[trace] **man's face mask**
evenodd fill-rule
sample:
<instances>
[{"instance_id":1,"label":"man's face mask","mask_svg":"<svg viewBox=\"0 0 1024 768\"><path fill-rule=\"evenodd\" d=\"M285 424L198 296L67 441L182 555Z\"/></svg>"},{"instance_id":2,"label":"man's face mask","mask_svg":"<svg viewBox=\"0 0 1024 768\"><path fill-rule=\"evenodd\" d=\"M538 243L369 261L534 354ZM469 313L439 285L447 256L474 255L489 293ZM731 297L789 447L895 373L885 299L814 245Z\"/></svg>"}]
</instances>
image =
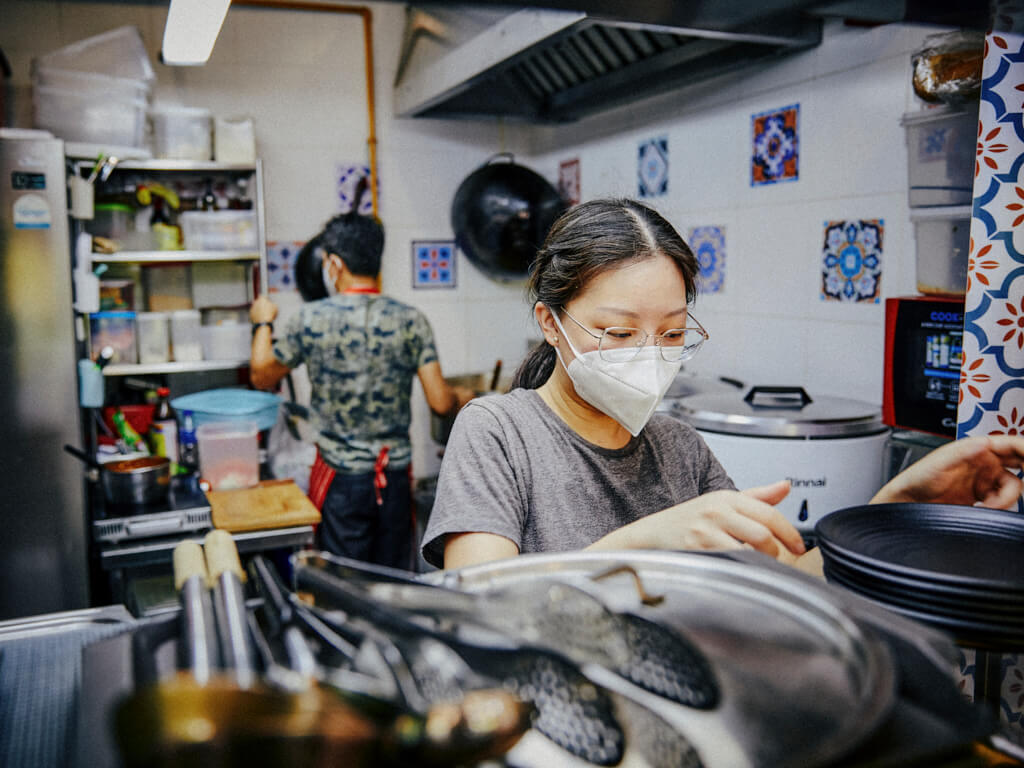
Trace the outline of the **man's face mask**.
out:
<instances>
[{"instance_id":1,"label":"man's face mask","mask_svg":"<svg viewBox=\"0 0 1024 768\"><path fill-rule=\"evenodd\" d=\"M338 295L339 292L331 275L330 271L331 257L326 255L322 260L322 277L325 289L329 298Z\"/></svg>"},{"instance_id":2,"label":"man's face mask","mask_svg":"<svg viewBox=\"0 0 1024 768\"><path fill-rule=\"evenodd\" d=\"M636 437L649 420L680 369L682 361L670 362L663 359L658 348L652 344L641 348L635 357L625 362L616 362L603 359L598 349L580 354L571 342L556 314L552 312L555 323L566 340L575 357L566 367L556 346L556 353L571 380L578 395L588 403L612 418Z\"/></svg>"}]
</instances>

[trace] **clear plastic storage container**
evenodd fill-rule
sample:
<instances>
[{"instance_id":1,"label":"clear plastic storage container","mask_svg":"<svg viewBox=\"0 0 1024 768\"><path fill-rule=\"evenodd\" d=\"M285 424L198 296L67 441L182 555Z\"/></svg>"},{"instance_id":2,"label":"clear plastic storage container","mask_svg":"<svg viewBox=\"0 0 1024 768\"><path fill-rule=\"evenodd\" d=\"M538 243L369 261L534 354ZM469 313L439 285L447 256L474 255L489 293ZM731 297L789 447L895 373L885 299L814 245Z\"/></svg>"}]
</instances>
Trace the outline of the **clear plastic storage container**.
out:
<instances>
[{"instance_id":1,"label":"clear plastic storage container","mask_svg":"<svg viewBox=\"0 0 1024 768\"><path fill-rule=\"evenodd\" d=\"M967 273L970 245L971 205L912 209L911 216L915 231L916 251L916 273L917 289L921 294L942 296L961 297L966 294Z\"/></svg>"},{"instance_id":2,"label":"clear plastic storage container","mask_svg":"<svg viewBox=\"0 0 1024 768\"><path fill-rule=\"evenodd\" d=\"M101 350L108 345L115 351L111 363L137 363L136 332L136 313L124 311L94 312L89 318L90 324L91 358L98 359Z\"/></svg>"},{"instance_id":3,"label":"clear plastic storage container","mask_svg":"<svg viewBox=\"0 0 1024 768\"><path fill-rule=\"evenodd\" d=\"M41 69L57 69L81 72L100 73L115 77L151 82L155 81L155 75L139 30L136 26L126 25L79 41L37 58L34 65Z\"/></svg>"},{"instance_id":4,"label":"clear plastic storage container","mask_svg":"<svg viewBox=\"0 0 1024 768\"><path fill-rule=\"evenodd\" d=\"M118 99L101 92L85 90L68 90L37 85L33 89L33 125L48 130L66 141L102 144L143 148L145 136L145 118L147 102L141 98Z\"/></svg>"},{"instance_id":5,"label":"clear plastic storage container","mask_svg":"<svg viewBox=\"0 0 1024 768\"><path fill-rule=\"evenodd\" d=\"M255 422L214 422L199 425L196 430L199 452L200 475L210 484L211 490L222 490L251 487L259 482L259 454L257 426Z\"/></svg>"},{"instance_id":6,"label":"clear plastic storage container","mask_svg":"<svg viewBox=\"0 0 1024 768\"><path fill-rule=\"evenodd\" d=\"M138 361L143 364L169 362L170 355L169 314L164 312L139 312L136 317L137 323L138 351Z\"/></svg>"},{"instance_id":7,"label":"clear plastic storage container","mask_svg":"<svg viewBox=\"0 0 1024 768\"><path fill-rule=\"evenodd\" d=\"M929 206L946 206L970 204L973 194L973 180L978 124L978 106L967 109L943 107L905 114L901 122L905 129L908 150L909 202L910 207Z\"/></svg>"},{"instance_id":8,"label":"clear plastic storage container","mask_svg":"<svg viewBox=\"0 0 1024 768\"><path fill-rule=\"evenodd\" d=\"M254 127L253 120L247 117L237 117L227 118L217 117L214 122L214 158L219 162L235 164L251 164L255 162L256 158Z\"/></svg>"},{"instance_id":9,"label":"clear plastic storage container","mask_svg":"<svg viewBox=\"0 0 1024 768\"><path fill-rule=\"evenodd\" d=\"M197 308L220 307L234 307L252 302L249 278L249 268L245 263L225 262L198 262L192 265L192 296L193 306Z\"/></svg>"},{"instance_id":10,"label":"clear plastic storage container","mask_svg":"<svg viewBox=\"0 0 1024 768\"><path fill-rule=\"evenodd\" d=\"M121 203L102 203L94 205L94 214L92 222L88 224L88 230L91 235L117 240L123 239L130 231L134 231L135 220L134 222L135 213L131 206Z\"/></svg>"},{"instance_id":11,"label":"clear plastic storage container","mask_svg":"<svg viewBox=\"0 0 1024 768\"><path fill-rule=\"evenodd\" d=\"M211 212L193 211L184 212L178 217L182 229L185 250L234 250L255 249L257 245L257 221L254 211L243 211L228 210Z\"/></svg>"},{"instance_id":12,"label":"clear plastic storage container","mask_svg":"<svg viewBox=\"0 0 1024 768\"><path fill-rule=\"evenodd\" d=\"M34 59L31 66L33 89L33 122L36 127L47 129L66 141L142 148L145 144L145 116L150 91L155 75L138 29L133 26L124 26L77 42Z\"/></svg>"},{"instance_id":13,"label":"clear plastic storage container","mask_svg":"<svg viewBox=\"0 0 1024 768\"><path fill-rule=\"evenodd\" d=\"M174 361L191 362L203 360L200 332L201 315L199 310L178 310L171 313L170 327Z\"/></svg>"},{"instance_id":14,"label":"clear plastic storage container","mask_svg":"<svg viewBox=\"0 0 1024 768\"><path fill-rule=\"evenodd\" d=\"M249 323L225 323L221 324L201 326L200 335L204 358L211 360L225 360L248 359L251 340L251 332Z\"/></svg>"},{"instance_id":15,"label":"clear plastic storage container","mask_svg":"<svg viewBox=\"0 0 1024 768\"><path fill-rule=\"evenodd\" d=\"M153 131L153 146L156 157L197 161L209 161L212 157L212 114L209 109L170 105L160 105L153 108L150 112Z\"/></svg>"}]
</instances>

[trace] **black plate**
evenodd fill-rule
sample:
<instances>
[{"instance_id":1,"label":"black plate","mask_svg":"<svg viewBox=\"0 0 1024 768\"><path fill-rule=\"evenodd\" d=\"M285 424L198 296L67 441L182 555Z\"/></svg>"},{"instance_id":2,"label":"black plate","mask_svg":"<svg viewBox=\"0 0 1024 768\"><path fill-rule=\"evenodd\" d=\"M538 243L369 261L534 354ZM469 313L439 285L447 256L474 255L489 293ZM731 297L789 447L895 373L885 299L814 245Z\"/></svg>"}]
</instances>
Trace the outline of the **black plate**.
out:
<instances>
[{"instance_id":1,"label":"black plate","mask_svg":"<svg viewBox=\"0 0 1024 768\"><path fill-rule=\"evenodd\" d=\"M1024 590L1013 592L1002 592L933 582L908 576L887 570L873 568L832 549L826 542L820 542L819 547L825 561L832 567L841 571L866 586L884 589L896 593L904 593L938 605L947 605L953 607L967 606L995 614L1024 617Z\"/></svg>"},{"instance_id":2,"label":"black plate","mask_svg":"<svg viewBox=\"0 0 1024 768\"><path fill-rule=\"evenodd\" d=\"M1024 605L1018 604L1015 608L1009 605L994 608L970 599L953 601L938 599L917 589L897 586L887 579L872 579L857 571L852 570L837 561L826 558L826 576L836 576L836 581L859 593L890 604L952 619L997 625L1024 636Z\"/></svg>"},{"instance_id":3,"label":"black plate","mask_svg":"<svg viewBox=\"0 0 1024 768\"><path fill-rule=\"evenodd\" d=\"M847 582L826 564L824 571L826 579L829 583L843 586L880 605L894 612L937 629L948 632L960 646L1004 652L1018 652L1024 649L1024 633L1018 628L1008 627L1002 624L992 624L971 619L954 618L925 610L917 610L896 604L872 594L867 590Z\"/></svg>"},{"instance_id":4,"label":"black plate","mask_svg":"<svg viewBox=\"0 0 1024 768\"><path fill-rule=\"evenodd\" d=\"M827 543L827 547L875 571L891 572L931 584L945 584L998 593L1018 594L1024 590L1024 517L1014 512L967 506L927 504L884 504L853 507L834 512L819 520L814 530L819 540Z\"/></svg>"}]
</instances>

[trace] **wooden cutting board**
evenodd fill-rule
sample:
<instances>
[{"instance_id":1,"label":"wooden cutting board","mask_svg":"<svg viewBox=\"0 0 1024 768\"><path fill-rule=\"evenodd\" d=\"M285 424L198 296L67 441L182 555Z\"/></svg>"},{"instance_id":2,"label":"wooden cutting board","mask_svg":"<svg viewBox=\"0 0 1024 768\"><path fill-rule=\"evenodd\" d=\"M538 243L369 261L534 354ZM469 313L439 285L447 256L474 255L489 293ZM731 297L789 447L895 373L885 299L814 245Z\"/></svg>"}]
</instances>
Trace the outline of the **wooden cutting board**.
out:
<instances>
[{"instance_id":1,"label":"wooden cutting board","mask_svg":"<svg viewBox=\"0 0 1024 768\"><path fill-rule=\"evenodd\" d=\"M321 522L321 515L309 499L291 479L264 481L250 488L216 491L210 491L205 494L211 507L213 527L232 532L237 532L317 524Z\"/></svg>"}]
</instances>

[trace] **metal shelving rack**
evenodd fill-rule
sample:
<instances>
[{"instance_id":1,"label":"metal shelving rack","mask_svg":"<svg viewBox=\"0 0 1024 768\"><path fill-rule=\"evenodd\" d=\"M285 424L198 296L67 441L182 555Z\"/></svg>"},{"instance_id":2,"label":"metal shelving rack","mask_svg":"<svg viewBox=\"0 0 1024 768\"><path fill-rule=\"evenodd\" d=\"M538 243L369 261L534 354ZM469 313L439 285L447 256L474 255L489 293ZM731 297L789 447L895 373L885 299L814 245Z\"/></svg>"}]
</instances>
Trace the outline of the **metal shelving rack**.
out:
<instances>
[{"instance_id":1,"label":"metal shelving rack","mask_svg":"<svg viewBox=\"0 0 1024 768\"><path fill-rule=\"evenodd\" d=\"M96 199L126 194L132 183L147 180L171 187L179 180L189 185L211 178L216 182L244 180L256 219L257 247L249 249L213 250L126 250L109 254L91 253L92 265L139 265L144 271L146 266L223 262L251 265L244 278L255 296L266 291L267 269L265 213L261 162L238 164L155 159L149 160L120 160L104 183L97 181ZM109 587L107 594L93 593L92 600L123 600L128 571L137 569L138 574L169 567L173 545L184 536L199 537L210 524L209 504L201 504L194 509L168 503L168 509L148 509L124 520L107 507L94 482L83 483L89 520L91 582ZM248 354L244 358L150 363L116 363L105 366L103 374L108 383L121 377L160 375L216 374L248 368ZM258 548L311 542L313 529L307 527L300 531L285 531L292 539L271 530L273 536L254 539L248 546ZM78 358L90 356L89 314L74 312ZM98 441L97 420L83 411L81 420L82 444L88 452L95 452ZM66 158L67 174L87 178L96 164L95 158L69 154ZM78 234L88 230L88 222L72 218L69 229L73 258Z\"/></svg>"},{"instance_id":2,"label":"metal shelving rack","mask_svg":"<svg viewBox=\"0 0 1024 768\"><path fill-rule=\"evenodd\" d=\"M262 163L258 160L251 164L232 164L202 161L198 162L168 159L120 161L111 173L111 179L123 173L152 174L156 180L168 176L177 177L193 175L200 177L238 178L251 177L251 197L257 223L257 250L214 250L122 251L111 254L94 253L91 258L94 264L113 264L151 265L208 262L233 262L254 263L257 267L257 278L254 288L257 296L266 288L267 262L265 228L265 208L263 194ZM103 372L105 377L154 374L199 373L220 370L240 369L248 366L248 357L237 359L113 364L106 367ZM70 159L71 172L87 178L95 163L95 159ZM84 315L80 317L79 337L85 339L88 333ZM83 228L81 222L76 222L72 232L75 237Z\"/></svg>"}]
</instances>

